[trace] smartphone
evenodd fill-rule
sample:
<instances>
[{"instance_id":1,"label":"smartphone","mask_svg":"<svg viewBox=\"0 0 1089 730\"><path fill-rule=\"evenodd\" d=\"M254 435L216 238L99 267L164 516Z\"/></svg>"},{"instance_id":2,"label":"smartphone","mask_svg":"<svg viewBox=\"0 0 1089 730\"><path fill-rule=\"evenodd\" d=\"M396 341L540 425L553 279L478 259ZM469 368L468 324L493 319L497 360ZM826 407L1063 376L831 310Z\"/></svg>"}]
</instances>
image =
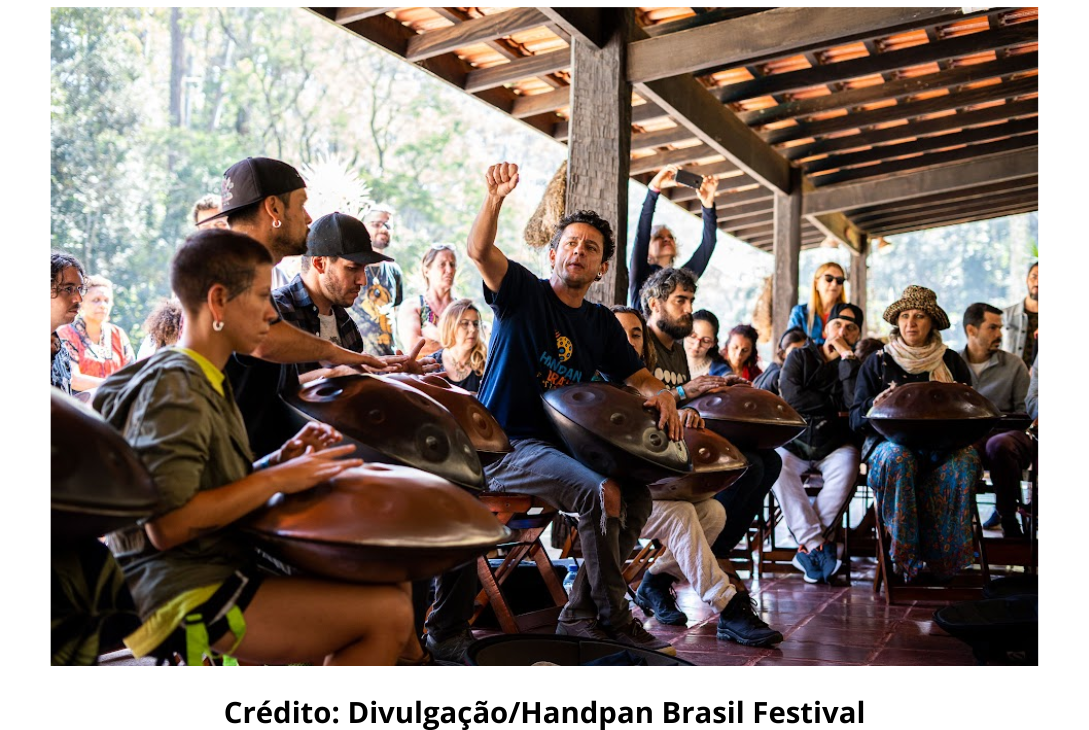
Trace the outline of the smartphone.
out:
<instances>
[{"instance_id":1,"label":"smartphone","mask_svg":"<svg viewBox=\"0 0 1089 730\"><path fill-rule=\"evenodd\" d=\"M677 184L687 186L692 188L699 189L702 183L703 178L700 176L684 170L678 170L675 174L674 179Z\"/></svg>"}]
</instances>

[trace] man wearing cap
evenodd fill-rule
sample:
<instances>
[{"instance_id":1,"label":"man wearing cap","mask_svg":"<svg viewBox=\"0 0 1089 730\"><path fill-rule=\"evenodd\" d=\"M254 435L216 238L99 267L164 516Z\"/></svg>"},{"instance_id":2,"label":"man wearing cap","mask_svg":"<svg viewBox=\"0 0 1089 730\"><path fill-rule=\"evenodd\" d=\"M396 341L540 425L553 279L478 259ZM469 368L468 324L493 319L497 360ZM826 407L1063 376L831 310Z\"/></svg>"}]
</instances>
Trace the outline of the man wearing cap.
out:
<instances>
[{"instance_id":1,"label":"man wearing cap","mask_svg":"<svg viewBox=\"0 0 1089 730\"><path fill-rule=\"evenodd\" d=\"M287 285L274 290L273 297L284 320L303 330L354 352L363 352L364 344L357 327L347 311L367 281L366 269L370 264L390 260L385 255L373 251L368 231L362 222L351 216L336 212L320 218L311 226L307 241L307 250L301 257L299 274ZM357 369L347 366L326 367L318 362L298 363L294 367L302 384L319 378L358 373Z\"/></svg>"},{"instance_id":2,"label":"man wearing cap","mask_svg":"<svg viewBox=\"0 0 1089 730\"><path fill-rule=\"evenodd\" d=\"M851 303L837 303L832 309L823 331L824 343L811 342L790 352L782 368L779 385L781 396L807 420L806 430L795 439L777 450L783 461L782 469L773 489L788 528L800 547L792 563L803 573L807 583L828 583L842 564L836 545L828 540L847 501L853 494L858 473L860 457L856 436L850 428L849 418L859 367L854 348L861 336L862 310ZM804 473L813 470L821 472L823 485L814 503L810 503L801 479Z\"/></svg>"},{"instance_id":3,"label":"man wearing cap","mask_svg":"<svg viewBox=\"0 0 1089 730\"><path fill-rule=\"evenodd\" d=\"M395 351L395 345L393 324L397 319L397 309L402 303L404 290L402 269L387 255L382 262L366 267L367 281L349 312L358 325L367 352L391 356ZM384 252L391 243L393 209L383 204L376 204L367 210L363 218L373 247L377 252Z\"/></svg>"},{"instance_id":4,"label":"man wearing cap","mask_svg":"<svg viewBox=\"0 0 1089 730\"><path fill-rule=\"evenodd\" d=\"M973 387L987 398L1004 414L1025 414L1027 396L1031 375L1021 358L1001 349L1003 331L1002 310L988 304L976 302L966 309L962 322L967 338L967 344L961 355L971 371ZM1001 525L1005 537L1022 537L1023 533L1017 519L1017 503L1019 499L1022 471L1029 467L1035 454L1036 443L1024 431L1014 429L981 438L975 445L984 467L989 470L996 497L995 512L982 524L987 530Z\"/></svg>"},{"instance_id":5,"label":"man wearing cap","mask_svg":"<svg viewBox=\"0 0 1089 730\"><path fill-rule=\"evenodd\" d=\"M352 365L382 371L390 369L417 368L415 356L423 340L410 355L381 358L347 349L284 322L281 317L272 325L267 336L253 353L253 357L235 354L228 362L226 372L245 421L250 442L255 453L269 453L294 435L296 428L289 411L276 396L284 386L282 369L272 363L289 364L321 361L336 365ZM305 182L295 168L279 160L251 156L231 166L224 175L220 212L207 220L226 217L231 229L250 235L269 250L276 265L285 257L305 253L311 219L305 208L307 197Z\"/></svg>"}]
</instances>

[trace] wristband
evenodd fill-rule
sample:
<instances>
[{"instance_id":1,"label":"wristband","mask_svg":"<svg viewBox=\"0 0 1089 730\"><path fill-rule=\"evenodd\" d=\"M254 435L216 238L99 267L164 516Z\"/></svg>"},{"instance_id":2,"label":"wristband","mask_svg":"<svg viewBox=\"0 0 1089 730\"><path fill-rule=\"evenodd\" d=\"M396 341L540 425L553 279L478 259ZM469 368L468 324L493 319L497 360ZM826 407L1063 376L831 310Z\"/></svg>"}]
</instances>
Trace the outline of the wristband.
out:
<instances>
[{"instance_id":1,"label":"wristband","mask_svg":"<svg viewBox=\"0 0 1089 730\"><path fill-rule=\"evenodd\" d=\"M272 459L273 454L270 453L260 459L254 463L254 470L259 471L267 468L274 465Z\"/></svg>"},{"instance_id":2,"label":"wristband","mask_svg":"<svg viewBox=\"0 0 1089 730\"><path fill-rule=\"evenodd\" d=\"M683 386L679 385L676 387L677 395L677 401L681 401L686 399L686 395Z\"/></svg>"}]
</instances>

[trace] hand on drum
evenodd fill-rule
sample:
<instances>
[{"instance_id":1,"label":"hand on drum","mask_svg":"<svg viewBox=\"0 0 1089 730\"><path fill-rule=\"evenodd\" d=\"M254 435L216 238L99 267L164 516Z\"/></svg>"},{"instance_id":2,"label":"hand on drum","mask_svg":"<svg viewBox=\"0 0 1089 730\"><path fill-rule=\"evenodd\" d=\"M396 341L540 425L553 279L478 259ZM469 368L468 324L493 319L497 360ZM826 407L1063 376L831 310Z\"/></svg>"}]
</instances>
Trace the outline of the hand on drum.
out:
<instances>
[{"instance_id":1,"label":"hand on drum","mask_svg":"<svg viewBox=\"0 0 1089 730\"><path fill-rule=\"evenodd\" d=\"M891 383L889 387L880 393L876 395L873 401L873 406L876 406L882 401L889 396L896 387L896 383Z\"/></svg>"},{"instance_id":2,"label":"hand on drum","mask_svg":"<svg viewBox=\"0 0 1089 730\"><path fill-rule=\"evenodd\" d=\"M658 423L659 428L668 432L671 441L680 441L683 437L682 419L677 410L675 397L667 390L663 390L645 401L644 405L655 408L659 412L660 416Z\"/></svg>"},{"instance_id":3,"label":"hand on drum","mask_svg":"<svg viewBox=\"0 0 1089 730\"><path fill-rule=\"evenodd\" d=\"M704 428L705 424L704 420L695 409L689 408L683 408L678 412L681 417L684 428L691 428L700 429Z\"/></svg>"},{"instance_id":4,"label":"hand on drum","mask_svg":"<svg viewBox=\"0 0 1089 730\"><path fill-rule=\"evenodd\" d=\"M342 434L327 424L319 422L309 422L291 439L284 444L279 451L278 456L273 460L275 464L282 464L305 453L308 446L314 451L320 451L333 445L343 440Z\"/></svg>"},{"instance_id":5,"label":"hand on drum","mask_svg":"<svg viewBox=\"0 0 1089 730\"><path fill-rule=\"evenodd\" d=\"M691 380L683 386L685 393L686 399L691 399L699 396L715 388L728 386L732 384L724 377L708 375L702 375Z\"/></svg>"},{"instance_id":6,"label":"hand on drum","mask_svg":"<svg viewBox=\"0 0 1089 730\"><path fill-rule=\"evenodd\" d=\"M274 486L277 491L289 494L304 491L332 478L347 469L363 465L364 460L360 458L343 458L357 450L354 443L317 450L311 445L307 445L301 454L260 472L273 479Z\"/></svg>"}]
</instances>

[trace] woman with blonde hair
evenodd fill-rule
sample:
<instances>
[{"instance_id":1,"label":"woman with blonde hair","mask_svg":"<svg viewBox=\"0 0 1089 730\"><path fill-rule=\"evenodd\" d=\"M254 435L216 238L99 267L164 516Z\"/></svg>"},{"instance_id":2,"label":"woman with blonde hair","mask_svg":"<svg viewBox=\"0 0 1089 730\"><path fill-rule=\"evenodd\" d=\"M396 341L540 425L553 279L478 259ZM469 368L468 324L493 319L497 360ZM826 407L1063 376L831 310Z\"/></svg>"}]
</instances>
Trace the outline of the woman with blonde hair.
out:
<instances>
[{"instance_id":1,"label":"woman with blonde hair","mask_svg":"<svg viewBox=\"0 0 1089 730\"><path fill-rule=\"evenodd\" d=\"M487 345L482 335L482 323L479 311L470 298L463 298L450 303L445 309L439 320L438 326L441 348L432 354L439 363L447 379L453 384L475 393L479 390L487 358Z\"/></svg>"},{"instance_id":2,"label":"woman with blonde hair","mask_svg":"<svg viewBox=\"0 0 1089 730\"><path fill-rule=\"evenodd\" d=\"M814 275L809 302L796 305L791 311L787 329L797 327L807 333L810 339L820 345L824 343L824 327L827 322L829 314L836 303L848 303L845 292L846 274L841 266L834 262L827 262L818 267Z\"/></svg>"},{"instance_id":3,"label":"woman with blonde hair","mask_svg":"<svg viewBox=\"0 0 1089 730\"><path fill-rule=\"evenodd\" d=\"M60 326L56 333L69 347L72 357L72 391L89 391L101 384L105 378L134 361L135 356L128 337L120 327L109 322L113 304L113 283L102 276L90 276L85 279L86 293L83 299L79 314L72 324Z\"/></svg>"}]
</instances>

